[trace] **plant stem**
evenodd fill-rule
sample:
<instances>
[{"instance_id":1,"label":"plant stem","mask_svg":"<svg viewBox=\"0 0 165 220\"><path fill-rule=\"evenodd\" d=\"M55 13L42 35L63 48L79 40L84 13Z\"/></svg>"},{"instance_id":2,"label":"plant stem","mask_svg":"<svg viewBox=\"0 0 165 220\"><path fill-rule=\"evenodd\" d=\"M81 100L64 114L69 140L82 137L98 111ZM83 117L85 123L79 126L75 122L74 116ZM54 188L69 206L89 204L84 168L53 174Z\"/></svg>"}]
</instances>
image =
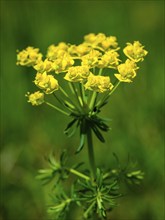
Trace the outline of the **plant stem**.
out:
<instances>
[{"instance_id":1,"label":"plant stem","mask_svg":"<svg viewBox=\"0 0 165 220\"><path fill-rule=\"evenodd\" d=\"M62 87L60 87L60 90L63 94L69 101L71 104L72 102L72 104L76 109L79 113L81 112L79 108L77 106L72 100Z\"/></svg>"},{"instance_id":2,"label":"plant stem","mask_svg":"<svg viewBox=\"0 0 165 220\"><path fill-rule=\"evenodd\" d=\"M64 100L63 102L55 93L54 91L53 95L59 103L70 111L73 112L71 111L76 110L74 106L68 101ZM67 107L66 105L67 103Z\"/></svg>"},{"instance_id":3,"label":"plant stem","mask_svg":"<svg viewBox=\"0 0 165 220\"><path fill-rule=\"evenodd\" d=\"M66 116L70 116L70 114L55 106L48 102L46 102L44 103L51 107L63 114L68 115Z\"/></svg>"},{"instance_id":4,"label":"plant stem","mask_svg":"<svg viewBox=\"0 0 165 220\"><path fill-rule=\"evenodd\" d=\"M99 92L94 91L91 98L90 102L89 107L91 110L92 112L95 105L96 100L98 93ZM99 71L98 75L100 76L102 73L103 69L101 68Z\"/></svg>"},{"instance_id":5,"label":"plant stem","mask_svg":"<svg viewBox=\"0 0 165 220\"><path fill-rule=\"evenodd\" d=\"M112 94L117 88L121 82L119 81L117 81L114 86L113 89L100 100L98 100L100 101L96 104L97 108L101 108L100 107Z\"/></svg>"},{"instance_id":6,"label":"plant stem","mask_svg":"<svg viewBox=\"0 0 165 220\"><path fill-rule=\"evenodd\" d=\"M80 93L82 98L83 106L86 105L86 97L84 87L82 83L79 84L80 88Z\"/></svg>"},{"instance_id":7,"label":"plant stem","mask_svg":"<svg viewBox=\"0 0 165 220\"><path fill-rule=\"evenodd\" d=\"M92 112L95 104L97 93L95 90L92 95L91 100L89 106L89 108L91 109L91 113Z\"/></svg>"},{"instance_id":8,"label":"plant stem","mask_svg":"<svg viewBox=\"0 0 165 220\"><path fill-rule=\"evenodd\" d=\"M117 88L121 82L122 81L117 81L115 84L115 85L111 91L108 96L110 96Z\"/></svg>"},{"instance_id":9,"label":"plant stem","mask_svg":"<svg viewBox=\"0 0 165 220\"><path fill-rule=\"evenodd\" d=\"M84 179L88 181L90 180L90 176L89 178L88 176L84 174L79 172L79 171L76 170L71 168L72 169L68 169L69 172Z\"/></svg>"},{"instance_id":10,"label":"plant stem","mask_svg":"<svg viewBox=\"0 0 165 220\"><path fill-rule=\"evenodd\" d=\"M81 107L82 109L83 104L80 96L79 95L77 90L74 84L74 83L71 82L71 85L72 87L77 100L81 110Z\"/></svg>"},{"instance_id":11,"label":"plant stem","mask_svg":"<svg viewBox=\"0 0 165 220\"><path fill-rule=\"evenodd\" d=\"M91 128L87 128L87 134L86 132L87 138L88 154L89 162L91 170L91 176L94 181L95 178L96 169L95 162L94 153L93 146L92 135Z\"/></svg>"}]
</instances>

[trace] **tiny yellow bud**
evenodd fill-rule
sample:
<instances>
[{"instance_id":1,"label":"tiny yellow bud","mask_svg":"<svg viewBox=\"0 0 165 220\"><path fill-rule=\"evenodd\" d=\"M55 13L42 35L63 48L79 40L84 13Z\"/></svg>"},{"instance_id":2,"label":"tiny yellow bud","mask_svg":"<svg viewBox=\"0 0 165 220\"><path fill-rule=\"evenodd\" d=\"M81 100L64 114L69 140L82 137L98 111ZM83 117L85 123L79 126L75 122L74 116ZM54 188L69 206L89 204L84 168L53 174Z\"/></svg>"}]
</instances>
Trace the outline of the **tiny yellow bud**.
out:
<instances>
[{"instance_id":1,"label":"tiny yellow bud","mask_svg":"<svg viewBox=\"0 0 165 220\"><path fill-rule=\"evenodd\" d=\"M37 106L42 104L43 102L44 104L44 93L41 93L40 91L36 91L38 92L35 92L31 94L28 92L25 96L29 97L28 98L28 102L29 102L33 105L37 105Z\"/></svg>"}]
</instances>

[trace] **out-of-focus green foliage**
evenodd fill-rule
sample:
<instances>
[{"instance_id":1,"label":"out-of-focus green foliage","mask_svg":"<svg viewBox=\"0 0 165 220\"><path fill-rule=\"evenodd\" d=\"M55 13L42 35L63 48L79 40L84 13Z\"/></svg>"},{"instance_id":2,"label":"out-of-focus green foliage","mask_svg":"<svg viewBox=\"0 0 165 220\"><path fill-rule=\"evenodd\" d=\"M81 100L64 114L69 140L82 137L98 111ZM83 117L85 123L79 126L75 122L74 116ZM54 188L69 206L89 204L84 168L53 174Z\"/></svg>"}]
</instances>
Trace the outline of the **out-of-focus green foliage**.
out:
<instances>
[{"instance_id":1,"label":"out-of-focus green foliage","mask_svg":"<svg viewBox=\"0 0 165 220\"><path fill-rule=\"evenodd\" d=\"M115 220L131 219L138 220L164 220L163 204L164 200L163 193L164 156L163 151L163 101L164 75L163 62L164 58L163 31L163 1L43 1L38 0L34 1L1 1L1 120L1 210L0 219L7 220L43 220L48 219L46 212L46 206L49 202L47 196L50 191L46 186L44 190L35 178L38 169L45 166L44 156L49 155L53 150L57 155L66 147L70 153L70 161L78 161L82 156L88 165L85 147L79 155L74 155L75 146L78 142L78 136L68 139L63 133L68 119L46 107L33 107L27 103L24 95L27 91L31 91L35 88L31 82L34 78L34 70L16 66L16 49L23 49L29 45L41 48L41 52L45 53L48 45L56 44L60 41L75 43L80 43L84 35L91 32L117 36L119 44L123 47L126 41L131 42L138 40L145 45L149 53L142 65L140 73L132 84L122 84L102 113L113 120L109 123L112 129L105 137L107 144L101 144L95 139L96 160L99 166L103 165L113 167L115 162L112 152L115 152L124 164L127 160L128 155L138 162L138 167L145 172L145 179L142 187L137 191L130 194L120 200L120 205L111 213L111 218ZM81 220L81 213L73 213L68 214L68 220Z\"/></svg>"}]
</instances>

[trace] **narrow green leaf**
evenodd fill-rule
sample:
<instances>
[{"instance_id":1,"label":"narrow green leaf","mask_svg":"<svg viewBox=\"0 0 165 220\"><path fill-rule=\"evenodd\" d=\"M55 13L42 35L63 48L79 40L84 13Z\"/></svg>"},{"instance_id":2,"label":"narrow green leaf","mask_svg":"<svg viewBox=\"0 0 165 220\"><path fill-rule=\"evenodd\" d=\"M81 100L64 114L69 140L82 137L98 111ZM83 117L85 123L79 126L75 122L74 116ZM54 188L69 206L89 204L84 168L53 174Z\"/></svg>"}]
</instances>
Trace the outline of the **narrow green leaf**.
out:
<instances>
[{"instance_id":1,"label":"narrow green leaf","mask_svg":"<svg viewBox=\"0 0 165 220\"><path fill-rule=\"evenodd\" d=\"M68 135L68 133L70 130L70 128L74 125L77 120L78 119L73 119L71 122L70 121L64 131L65 134Z\"/></svg>"},{"instance_id":2,"label":"narrow green leaf","mask_svg":"<svg viewBox=\"0 0 165 220\"><path fill-rule=\"evenodd\" d=\"M95 125L94 126L93 124L92 129L99 140L104 143L105 141L105 140L101 133Z\"/></svg>"},{"instance_id":3,"label":"narrow green leaf","mask_svg":"<svg viewBox=\"0 0 165 220\"><path fill-rule=\"evenodd\" d=\"M85 141L85 134L81 133L83 134L80 134L80 142L78 147L76 151L76 154L80 152L82 149L84 145Z\"/></svg>"}]
</instances>

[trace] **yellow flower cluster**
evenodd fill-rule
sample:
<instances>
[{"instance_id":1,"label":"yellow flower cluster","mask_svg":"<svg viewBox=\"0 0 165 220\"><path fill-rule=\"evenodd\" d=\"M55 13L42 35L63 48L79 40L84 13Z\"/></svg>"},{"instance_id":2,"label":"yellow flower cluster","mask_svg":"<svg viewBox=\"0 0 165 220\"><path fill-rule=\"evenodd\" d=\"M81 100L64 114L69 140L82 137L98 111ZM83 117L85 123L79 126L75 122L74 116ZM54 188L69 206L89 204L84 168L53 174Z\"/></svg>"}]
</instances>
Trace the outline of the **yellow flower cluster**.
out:
<instances>
[{"instance_id":1,"label":"yellow flower cluster","mask_svg":"<svg viewBox=\"0 0 165 220\"><path fill-rule=\"evenodd\" d=\"M87 89L101 93L105 92L106 91L110 91L113 87L112 83L110 81L110 77L106 76L102 76L90 74L88 78L88 80L86 84L84 85L86 89Z\"/></svg>"},{"instance_id":2,"label":"yellow flower cluster","mask_svg":"<svg viewBox=\"0 0 165 220\"><path fill-rule=\"evenodd\" d=\"M39 49L38 48L28 47L27 48L23 50L17 54L17 63L16 63L17 65L26 66L32 66L34 65L42 60L42 55L43 54L39 53Z\"/></svg>"},{"instance_id":3,"label":"yellow flower cluster","mask_svg":"<svg viewBox=\"0 0 165 220\"><path fill-rule=\"evenodd\" d=\"M118 60L119 55L115 50L111 50L106 52L105 53L101 58L99 61L99 68L107 68L105 67L109 68L113 68L116 69L116 68L118 65L120 61L119 58Z\"/></svg>"},{"instance_id":4,"label":"yellow flower cluster","mask_svg":"<svg viewBox=\"0 0 165 220\"><path fill-rule=\"evenodd\" d=\"M41 105L44 101L44 93L41 93L40 91L36 91L38 92L35 92L31 94L29 92L25 95L28 97L28 102L29 102L33 105Z\"/></svg>"},{"instance_id":5,"label":"yellow flower cluster","mask_svg":"<svg viewBox=\"0 0 165 220\"><path fill-rule=\"evenodd\" d=\"M71 82L81 82L85 79L87 79L90 73L88 66L73 66L75 67L70 67L67 73L64 78L65 79Z\"/></svg>"},{"instance_id":6,"label":"yellow flower cluster","mask_svg":"<svg viewBox=\"0 0 165 220\"><path fill-rule=\"evenodd\" d=\"M87 35L84 38L85 42L90 44L91 46L95 48L95 47L99 47L104 50L106 50L110 48L117 48L118 44L117 42L117 38L115 36L111 36L107 37L104 35L106 34L100 33L96 35L93 33L91 33Z\"/></svg>"},{"instance_id":7,"label":"yellow flower cluster","mask_svg":"<svg viewBox=\"0 0 165 220\"><path fill-rule=\"evenodd\" d=\"M135 41L133 44L129 43L127 43L127 45L124 49L123 51L124 53L127 57L135 62L143 61L144 60L144 56L146 56L148 52L142 48L144 48L144 47L139 41Z\"/></svg>"},{"instance_id":8,"label":"yellow flower cluster","mask_svg":"<svg viewBox=\"0 0 165 220\"><path fill-rule=\"evenodd\" d=\"M58 46L52 45L48 47L46 58L47 57L52 63L52 71L55 71L56 74L59 74L60 72L64 72L68 70L68 68L72 66L74 64L74 60L71 56L68 51L69 50L69 46L66 43L62 42L57 45Z\"/></svg>"},{"instance_id":9,"label":"yellow flower cluster","mask_svg":"<svg viewBox=\"0 0 165 220\"><path fill-rule=\"evenodd\" d=\"M90 52L82 57L82 61L81 63L82 65L86 65L90 68L96 67L98 66L99 58L101 55L101 53L99 51L95 50L91 50Z\"/></svg>"},{"instance_id":10,"label":"yellow flower cluster","mask_svg":"<svg viewBox=\"0 0 165 220\"><path fill-rule=\"evenodd\" d=\"M38 70L36 71L42 73L46 71L46 72L50 72L53 71L52 64L52 62L50 60L46 59L43 61L41 59L41 61L37 63L34 67L35 70Z\"/></svg>"},{"instance_id":11,"label":"yellow flower cluster","mask_svg":"<svg viewBox=\"0 0 165 220\"><path fill-rule=\"evenodd\" d=\"M90 52L91 48L85 43L83 43L76 46L77 45L71 45L68 50L69 54L73 55L71 56L76 56L81 57L85 55L89 52Z\"/></svg>"},{"instance_id":12,"label":"yellow flower cluster","mask_svg":"<svg viewBox=\"0 0 165 220\"><path fill-rule=\"evenodd\" d=\"M132 82L131 78L132 80L136 75L136 71L138 68L135 62L131 60L127 59L125 63L118 65L117 69L118 69L119 74L115 74L115 76L119 81L124 82Z\"/></svg>"},{"instance_id":13,"label":"yellow flower cluster","mask_svg":"<svg viewBox=\"0 0 165 220\"><path fill-rule=\"evenodd\" d=\"M138 41L134 41L134 42L132 45L131 43L127 43L127 45L123 50L124 53L129 59L126 60L126 62L119 65L117 67L119 73L115 74L115 76L119 81L124 82L128 82L128 83L132 82L132 80L136 75L136 70L139 69L139 68L136 63L144 60L144 56L146 56L148 52L142 48L144 48L144 46Z\"/></svg>"},{"instance_id":14,"label":"yellow flower cluster","mask_svg":"<svg viewBox=\"0 0 165 220\"><path fill-rule=\"evenodd\" d=\"M130 83L136 75L136 71L140 68L137 65L138 62L143 61L148 52L144 48L144 47L139 41L135 41L132 43L127 43L123 51L127 58L123 63L119 57L119 49L116 36L107 36L102 33L95 34L93 33L84 36L84 41L78 45L74 45L61 42L57 45L50 45L47 50L46 58L42 59L43 55L40 53L38 48L29 47L17 53L17 65L27 66L31 66L37 71L36 76L34 81L35 85L41 89L45 94L50 94L59 89L59 85L58 80L54 78L55 74L60 74L67 81L75 83L81 83L85 89L95 91L101 93L112 90L113 85L107 72L106 75L108 76L103 76L96 74L101 68L101 72L108 68L112 69L117 71L114 74L118 81ZM30 101L34 105L38 105L35 103L40 103L39 98L42 98L41 93L37 92L32 95L28 97ZM32 100L36 100L36 102Z\"/></svg>"},{"instance_id":15,"label":"yellow flower cluster","mask_svg":"<svg viewBox=\"0 0 165 220\"><path fill-rule=\"evenodd\" d=\"M62 42L60 42L57 46L53 45L50 45L48 48L46 56L49 60L53 61L60 57L61 57L65 54L67 53L68 49L68 45L66 43Z\"/></svg>"},{"instance_id":16,"label":"yellow flower cluster","mask_svg":"<svg viewBox=\"0 0 165 220\"><path fill-rule=\"evenodd\" d=\"M58 90L59 87L58 82L52 75L47 75L47 73L45 72L43 73L37 73L35 78L34 83L47 94L51 94L52 93L56 90Z\"/></svg>"}]
</instances>

